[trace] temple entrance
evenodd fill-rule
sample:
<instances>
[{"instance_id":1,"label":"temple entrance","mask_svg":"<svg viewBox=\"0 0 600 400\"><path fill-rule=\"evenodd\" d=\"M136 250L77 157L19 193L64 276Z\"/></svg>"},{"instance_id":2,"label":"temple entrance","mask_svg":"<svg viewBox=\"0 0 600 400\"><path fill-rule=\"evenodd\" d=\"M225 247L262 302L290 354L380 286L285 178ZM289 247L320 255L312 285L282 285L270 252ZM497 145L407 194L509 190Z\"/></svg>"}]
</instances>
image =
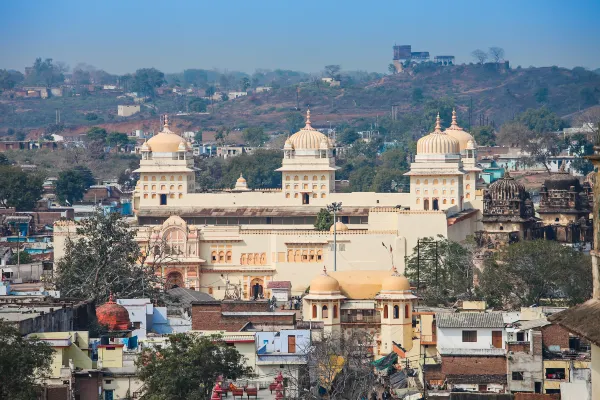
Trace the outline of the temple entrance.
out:
<instances>
[{"instance_id":1,"label":"temple entrance","mask_svg":"<svg viewBox=\"0 0 600 400\"><path fill-rule=\"evenodd\" d=\"M256 300L264 297L263 291L264 283L263 279L259 278L253 278L250 284L250 298Z\"/></svg>"},{"instance_id":2,"label":"temple entrance","mask_svg":"<svg viewBox=\"0 0 600 400\"><path fill-rule=\"evenodd\" d=\"M172 272L167 275L166 284L167 289L171 289L177 287L185 287L184 284L184 280L182 274L179 272Z\"/></svg>"},{"instance_id":3,"label":"temple entrance","mask_svg":"<svg viewBox=\"0 0 600 400\"><path fill-rule=\"evenodd\" d=\"M427 210L425 211L429 210L429 199L425 199L423 205L424 203L424 210Z\"/></svg>"}]
</instances>

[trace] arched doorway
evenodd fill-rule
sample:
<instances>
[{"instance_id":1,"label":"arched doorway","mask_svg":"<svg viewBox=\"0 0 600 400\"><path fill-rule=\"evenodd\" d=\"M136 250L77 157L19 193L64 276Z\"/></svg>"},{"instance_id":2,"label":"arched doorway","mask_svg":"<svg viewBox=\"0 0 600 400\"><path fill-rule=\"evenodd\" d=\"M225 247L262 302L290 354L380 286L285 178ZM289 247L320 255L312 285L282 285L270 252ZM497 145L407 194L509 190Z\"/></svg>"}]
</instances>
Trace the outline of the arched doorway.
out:
<instances>
[{"instance_id":1,"label":"arched doorway","mask_svg":"<svg viewBox=\"0 0 600 400\"><path fill-rule=\"evenodd\" d=\"M184 280L182 275L180 272L174 271L175 272L171 272L167 275L166 284L167 289L171 289L177 287L184 287Z\"/></svg>"},{"instance_id":2,"label":"arched doorway","mask_svg":"<svg viewBox=\"0 0 600 400\"><path fill-rule=\"evenodd\" d=\"M250 284L250 298L254 299L255 300L261 298L263 298L263 293L264 283L263 279L259 278L253 278Z\"/></svg>"},{"instance_id":3,"label":"arched doorway","mask_svg":"<svg viewBox=\"0 0 600 400\"><path fill-rule=\"evenodd\" d=\"M439 208L438 199L433 199L433 204L432 202L433 210L439 210Z\"/></svg>"},{"instance_id":4,"label":"arched doorway","mask_svg":"<svg viewBox=\"0 0 600 400\"><path fill-rule=\"evenodd\" d=\"M429 210L429 199L425 199L423 205L424 203L424 210L427 210L425 211Z\"/></svg>"}]
</instances>

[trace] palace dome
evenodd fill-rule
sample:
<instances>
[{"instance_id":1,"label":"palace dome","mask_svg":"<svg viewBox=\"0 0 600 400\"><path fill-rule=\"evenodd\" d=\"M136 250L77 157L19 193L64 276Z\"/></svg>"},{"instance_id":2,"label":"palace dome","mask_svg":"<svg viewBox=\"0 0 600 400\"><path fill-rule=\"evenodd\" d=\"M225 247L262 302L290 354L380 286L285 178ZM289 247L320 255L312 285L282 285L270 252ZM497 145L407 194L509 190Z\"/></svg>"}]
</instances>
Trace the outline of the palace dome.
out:
<instances>
[{"instance_id":1,"label":"palace dome","mask_svg":"<svg viewBox=\"0 0 600 400\"><path fill-rule=\"evenodd\" d=\"M336 232L347 231L349 231L349 228L343 222L339 221L335 222L337 223L331 225L330 230L330 232L334 233L334 228Z\"/></svg>"},{"instance_id":2,"label":"palace dome","mask_svg":"<svg viewBox=\"0 0 600 400\"><path fill-rule=\"evenodd\" d=\"M310 282L310 294L331 293L338 293L340 290L340 286L338 280L328 275L326 270L324 267L323 273L315 278Z\"/></svg>"},{"instance_id":3,"label":"palace dome","mask_svg":"<svg viewBox=\"0 0 600 400\"><path fill-rule=\"evenodd\" d=\"M96 315L99 324L108 326L108 329L112 331L128 330L130 326L129 314L126 308L114 302L112 293L109 298L109 301L96 308Z\"/></svg>"},{"instance_id":4,"label":"palace dome","mask_svg":"<svg viewBox=\"0 0 600 400\"><path fill-rule=\"evenodd\" d=\"M457 111L453 110L452 115L452 121L451 126L444 131L447 135L454 138L458 141L459 145L459 149L461 152L467 149L470 141L474 143L474 139L472 135L465 131L459 126L457 122L456 112Z\"/></svg>"},{"instance_id":5,"label":"palace dome","mask_svg":"<svg viewBox=\"0 0 600 400\"><path fill-rule=\"evenodd\" d=\"M405 276L399 274L394 266L394 271L392 275L383 281L382 284L381 290L386 292L397 291L406 291L410 290L410 284L408 280Z\"/></svg>"},{"instance_id":6,"label":"palace dome","mask_svg":"<svg viewBox=\"0 0 600 400\"><path fill-rule=\"evenodd\" d=\"M306 126L286 140L286 149L290 145L296 150L317 150L323 148L322 143L327 145L327 149L329 146L329 141L327 137L312 127L310 119L310 110L307 110Z\"/></svg>"},{"instance_id":7,"label":"palace dome","mask_svg":"<svg viewBox=\"0 0 600 400\"><path fill-rule=\"evenodd\" d=\"M184 138L173 132L169 129L168 116L165 116L163 129L156 135L147 141L148 146L154 153L164 153L184 151L188 149L188 145Z\"/></svg>"},{"instance_id":8,"label":"palace dome","mask_svg":"<svg viewBox=\"0 0 600 400\"><path fill-rule=\"evenodd\" d=\"M570 191L571 186L573 186L576 192L581 192L582 188L581 182L575 177L567 173L554 173L549 176L543 183L547 190L561 190Z\"/></svg>"},{"instance_id":9,"label":"palace dome","mask_svg":"<svg viewBox=\"0 0 600 400\"><path fill-rule=\"evenodd\" d=\"M460 154L460 148L459 141L453 137L441 131L439 112L436 119L436 126L434 131L428 135L421 138L417 141L417 154L421 155L424 154Z\"/></svg>"},{"instance_id":10,"label":"palace dome","mask_svg":"<svg viewBox=\"0 0 600 400\"><path fill-rule=\"evenodd\" d=\"M506 171L503 178L499 179L491 184L488 189L488 192L492 199L498 200L524 199L526 195L525 187L514 179L510 175L508 171Z\"/></svg>"}]
</instances>

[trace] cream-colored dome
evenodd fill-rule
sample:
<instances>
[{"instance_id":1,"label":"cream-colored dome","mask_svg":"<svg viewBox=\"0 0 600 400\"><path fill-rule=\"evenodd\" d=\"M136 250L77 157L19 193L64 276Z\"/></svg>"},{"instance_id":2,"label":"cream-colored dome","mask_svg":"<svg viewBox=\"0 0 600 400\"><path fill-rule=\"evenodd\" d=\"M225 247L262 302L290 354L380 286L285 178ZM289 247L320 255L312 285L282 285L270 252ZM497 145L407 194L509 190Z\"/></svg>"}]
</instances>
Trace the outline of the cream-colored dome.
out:
<instances>
[{"instance_id":1,"label":"cream-colored dome","mask_svg":"<svg viewBox=\"0 0 600 400\"><path fill-rule=\"evenodd\" d=\"M439 113L437 114L435 130L430 134L419 139L417 143L417 154L460 154L460 148L459 141L453 137L452 137L441 131L441 127Z\"/></svg>"},{"instance_id":2,"label":"cream-colored dome","mask_svg":"<svg viewBox=\"0 0 600 400\"><path fill-rule=\"evenodd\" d=\"M148 146L156 153L163 153L183 151L188 149L187 143L184 138L173 132L169 129L168 116L165 116L163 129L156 135L147 141Z\"/></svg>"},{"instance_id":3,"label":"cream-colored dome","mask_svg":"<svg viewBox=\"0 0 600 400\"><path fill-rule=\"evenodd\" d=\"M329 293L336 293L340 291L340 286L338 280L328 275L325 267L322 274L313 279L310 283L310 294Z\"/></svg>"},{"instance_id":4,"label":"cream-colored dome","mask_svg":"<svg viewBox=\"0 0 600 400\"><path fill-rule=\"evenodd\" d=\"M318 131L311 126L310 115L310 110L308 110L307 113L306 123L305 127L291 136L286 142L286 148L288 144L288 140L295 150L303 150L307 149L312 150L312 149L316 150L321 149L321 144L323 141L329 144L328 138L323 134Z\"/></svg>"},{"instance_id":5,"label":"cream-colored dome","mask_svg":"<svg viewBox=\"0 0 600 400\"><path fill-rule=\"evenodd\" d=\"M334 228L336 232L345 231L349 231L349 229L343 222L339 221L335 222L337 223L331 225L330 230L330 232L334 232Z\"/></svg>"},{"instance_id":6,"label":"cream-colored dome","mask_svg":"<svg viewBox=\"0 0 600 400\"><path fill-rule=\"evenodd\" d=\"M394 271L392 275L384 280L382 284L381 290L386 292L397 291L406 291L410 290L410 284L408 280L405 276L399 274L394 267Z\"/></svg>"},{"instance_id":7,"label":"cream-colored dome","mask_svg":"<svg viewBox=\"0 0 600 400\"><path fill-rule=\"evenodd\" d=\"M241 176L237 179L237 183L246 183L246 179L244 178L242 174L239 175Z\"/></svg>"},{"instance_id":8,"label":"cream-colored dome","mask_svg":"<svg viewBox=\"0 0 600 400\"><path fill-rule=\"evenodd\" d=\"M465 131L459 126L457 122L456 112L457 111L453 110L452 115L452 121L451 126L444 131L447 135L456 139L459 143L459 148L461 152L468 148L469 141L475 141L472 135Z\"/></svg>"}]
</instances>

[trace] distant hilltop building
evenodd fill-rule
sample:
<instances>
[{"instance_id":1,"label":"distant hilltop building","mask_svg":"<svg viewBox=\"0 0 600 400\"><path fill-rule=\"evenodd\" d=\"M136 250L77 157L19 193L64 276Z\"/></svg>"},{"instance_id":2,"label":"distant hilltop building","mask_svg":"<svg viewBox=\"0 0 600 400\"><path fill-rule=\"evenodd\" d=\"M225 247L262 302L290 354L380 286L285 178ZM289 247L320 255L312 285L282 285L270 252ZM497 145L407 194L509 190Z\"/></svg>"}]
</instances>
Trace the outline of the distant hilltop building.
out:
<instances>
[{"instance_id":1,"label":"distant hilltop building","mask_svg":"<svg viewBox=\"0 0 600 400\"><path fill-rule=\"evenodd\" d=\"M430 52L426 51L422 51L414 52L411 45L393 45L393 64L395 67L397 72L403 72L403 66L406 62L415 63L427 62L431 60ZM443 55L434 57L434 62L441 65L453 65L455 62L455 57L450 55Z\"/></svg>"}]
</instances>

